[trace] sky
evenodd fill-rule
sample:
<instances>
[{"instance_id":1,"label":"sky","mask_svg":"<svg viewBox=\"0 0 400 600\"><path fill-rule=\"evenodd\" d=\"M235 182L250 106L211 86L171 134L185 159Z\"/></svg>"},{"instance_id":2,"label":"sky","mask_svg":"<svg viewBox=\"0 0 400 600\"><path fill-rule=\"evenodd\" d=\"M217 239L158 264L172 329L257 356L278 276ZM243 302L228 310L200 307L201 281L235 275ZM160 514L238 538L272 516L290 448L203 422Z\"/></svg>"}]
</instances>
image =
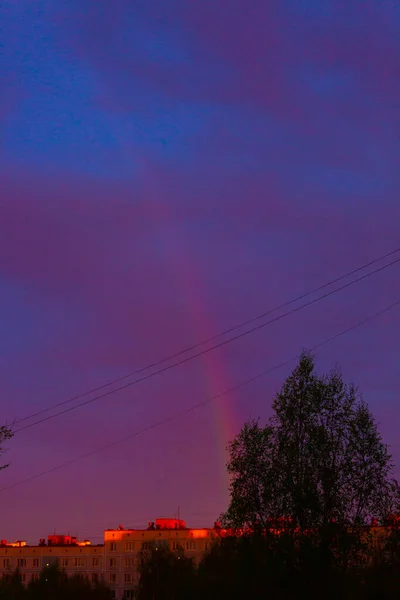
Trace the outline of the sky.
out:
<instances>
[{"instance_id":1,"label":"sky","mask_svg":"<svg viewBox=\"0 0 400 600\"><path fill-rule=\"evenodd\" d=\"M1 424L8 424L146 366L272 308L400 246L400 4L389 0L190 0L114 0L6 0L1 2L0 57L0 336ZM294 366L294 362L253 383L122 443L39 477L42 472L89 453L213 397L400 300L400 265L396 265L271 325L155 377L16 434L3 457L11 466L0 473L1 539L37 541L56 530L100 541L106 527L139 527L158 517L179 514L192 526L210 526L228 504L227 444L248 418L269 418L272 398ZM400 472L399 405L400 313L395 309L316 351L317 370L325 371L338 363L346 380L356 382L371 407Z\"/></svg>"}]
</instances>

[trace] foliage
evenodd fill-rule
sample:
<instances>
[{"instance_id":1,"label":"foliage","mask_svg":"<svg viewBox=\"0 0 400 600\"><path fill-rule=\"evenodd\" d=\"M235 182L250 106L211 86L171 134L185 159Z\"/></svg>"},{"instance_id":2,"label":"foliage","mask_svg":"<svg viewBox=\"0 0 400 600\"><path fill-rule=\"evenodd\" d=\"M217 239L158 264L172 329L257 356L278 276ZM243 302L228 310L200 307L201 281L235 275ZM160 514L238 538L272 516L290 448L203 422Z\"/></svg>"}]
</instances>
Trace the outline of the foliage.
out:
<instances>
[{"instance_id":1,"label":"foliage","mask_svg":"<svg viewBox=\"0 0 400 600\"><path fill-rule=\"evenodd\" d=\"M135 590L135 597L139 600L182 600L194 598L196 594L196 587L195 582L196 570L192 559L185 556L184 552L182 548L178 548L174 551L172 550L160 540L158 543L150 543L148 547L141 550L138 556L138 570L139 580Z\"/></svg>"},{"instance_id":2,"label":"foliage","mask_svg":"<svg viewBox=\"0 0 400 600\"><path fill-rule=\"evenodd\" d=\"M276 600L294 600L310 597L339 598L353 600L362 596L356 595L362 592L362 579L359 574L360 570L353 565L349 568L332 561L329 556L330 552L322 552L320 537L314 533L304 533L287 530L277 534L269 532L266 536L259 533L222 539L210 551L199 565L198 574L200 597L207 600L232 600L246 598L253 600L272 598ZM336 552L344 552L346 545L343 538L340 542L343 532L336 531L327 532L331 537L337 536Z\"/></svg>"},{"instance_id":3,"label":"foliage","mask_svg":"<svg viewBox=\"0 0 400 600\"><path fill-rule=\"evenodd\" d=\"M112 596L111 591L104 584L100 583L92 585L86 577L77 575L70 577L55 564L42 570L39 577L36 581L32 581L25 587L21 581L21 574L17 571L2 579L0 582L0 600L111 600Z\"/></svg>"},{"instance_id":4,"label":"foliage","mask_svg":"<svg viewBox=\"0 0 400 600\"><path fill-rule=\"evenodd\" d=\"M232 536L222 539L215 544L200 563L198 573L200 597L209 600L217 600L250 598L255 600L268 597L275 598L278 593L280 598L288 598L292 581L290 577L292 573L293 539L285 536L278 537L274 536L267 537L256 534L249 536L238 537Z\"/></svg>"},{"instance_id":5,"label":"foliage","mask_svg":"<svg viewBox=\"0 0 400 600\"><path fill-rule=\"evenodd\" d=\"M371 552L371 563L367 573L366 582L366 588L369 592L365 594L367 599L389 598L400 597L400 525L398 519L391 519L387 524L390 528L387 536L380 537L374 545Z\"/></svg>"},{"instance_id":6,"label":"foliage","mask_svg":"<svg viewBox=\"0 0 400 600\"><path fill-rule=\"evenodd\" d=\"M305 532L288 528L277 533L260 531L247 534L218 537L195 570L190 561L178 564L184 557L183 551L173 552L167 548L150 548L140 555L140 577L135 596L143 600L183 598L200 600L260 600L270 598L277 600L301 600L306 597L321 597L331 600L369 600L381 598L392 600L400 598L400 530L379 530L386 533L377 547L367 528L347 529L336 523L331 523L318 529Z\"/></svg>"},{"instance_id":7,"label":"foliage","mask_svg":"<svg viewBox=\"0 0 400 600\"><path fill-rule=\"evenodd\" d=\"M316 373L313 357L308 353L303 353L297 366L274 399L273 415L265 427L260 427L258 420L247 423L229 446L230 458L227 466L231 481L229 509L221 518L223 525L236 528L250 527L253 531L258 527L266 528L283 517L286 529L299 527L303 530L324 526L334 521L345 527L366 524L373 516L383 520L388 513L399 509L399 485L393 477L393 463L387 447L383 442L372 414L354 386L345 384L341 374L337 369L322 377Z\"/></svg>"},{"instance_id":8,"label":"foliage","mask_svg":"<svg viewBox=\"0 0 400 600\"><path fill-rule=\"evenodd\" d=\"M1 426L0 429L0 457L4 454L6 450L4 448L4 443L12 438L13 436L12 429L7 426ZM7 464L3 464L5 465L0 465L0 470L7 468L9 465Z\"/></svg>"}]
</instances>

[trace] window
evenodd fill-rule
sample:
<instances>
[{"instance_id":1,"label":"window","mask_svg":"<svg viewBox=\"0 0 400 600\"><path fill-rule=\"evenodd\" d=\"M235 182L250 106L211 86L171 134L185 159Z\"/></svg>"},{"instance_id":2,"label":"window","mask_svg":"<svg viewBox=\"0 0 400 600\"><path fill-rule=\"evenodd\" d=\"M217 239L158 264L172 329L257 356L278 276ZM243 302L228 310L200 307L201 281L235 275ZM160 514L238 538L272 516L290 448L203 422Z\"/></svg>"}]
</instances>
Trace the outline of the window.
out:
<instances>
[{"instance_id":1,"label":"window","mask_svg":"<svg viewBox=\"0 0 400 600\"><path fill-rule=\"evenodd\" d=\"M125 576L125 583L132 583L132 574L130 573L126 573Z\"/></svg>"},{"instance_id":2,"label":"window","mask_svg":"<svg viewBox=\"0 0 400 600\"><path fill-rule=\"evenodd\" d=\"M26 580L26 575L27 574L23 573L19 576L21 577L21 582L23 582L23 584Z\"/></svg>"},{"instance_id":3,"label":"window","mask_svg":"<svg viewBox=\"0 0 400 600\"><path fill-rule=\"evenodd\" d=\"M3 566L4 568L8 568L10 565L10 560L9 558L5 558L3 561Z\"/></svg>"},{"instance_id":4,"label":"window","mask_svg":"<svg viewBox=\"0 0 400 600\"><path fill-rule=\"evenodd\" d=\"M74 561L74 566L77 567L83 567L84 565L84 559L82 558L75 558Z\"/></svg>"},{"instance_id":5,"label":"window","mask_svg":"<svg viewBox=\"0 0 400 600\"><path fill-rule=\"evenodd\" d=\"M134 563L134 562L132 558L125 558L124 561L124 567L129 568L129 567L133 567Z\"/></svg>"},{"instance_id":6,"label":"window","mask_svg":"<svg viewBox=\"0 0 400 600\"><path fill-rule=\"evenodd\" d=\"M116 575L115 573L111 573L109 576L109 580L111 584L115 584L116 582Z\"/></svg>"},{"instance_id":7,"label":"window","mask_svg":"<svg viewBox=\"0 0 400 600\"><path fill-rule=\"evenodd\" d=\"M34 572L31 576L31 581L33 582L38 580L38 575L35 573Z\"/></svg>"},{"instance_id":8,"label":"window","mask_svg":"<svg viewBox=\"0 0 400 600\"><path fill-rule=\"evenodd\" d=\"M93 573L91 577L92 583L98 583L98 575L97 573Z\"/></svg>"},{"instance_id":9,"label":"window","mask_svg":"<svg viewBox=\"0 0 400 600\"><path fill-rule=\"evenodd\" d=\"M195 550L196 548L196 542L187 542L186 546L187 550Z\"/></svg>"},{"instance_id":10,"label":"window","mask_svg":"<svg viewBox=\"0 0 400 600\"><path fill-rule=\"evenodd\" d=\"M62 561L62 565L63 567L67 567L68 565L68 558L63 558Z\"/></svg>"},{"instance_id":11,"label":"window","mask_svg":"<svg viewBox=\"0 0 400 600\"><path fill-rule=\"evenodd\" d=\"M133 552L134 550L134 542L128 542L126 543L125 544L125 551L128 552Z\"/></svg>"},{"instance_id":12,"label":"window","mask_svg":"<svg viewBox=\"0 0 400 600\"><path fill-rule=\"evenodd\" d=\"M109 558L109 564L110 568L116 568L116 560L115 558L111 558L110 560Z\"/></svg>"},{"instance_id":13,"label":"window","mask_svg":"<svg viewBox=\"0 0 400 600\"><path fill-rule=\"evenodd\" d=\"M111 542L110 544L110 548L109 548L111 552L115 552L116 550L116 542Z\"/></svg>"},{"instance_id":14,"label":"window","mask_svg":"<svg viewBox=\"0 0 400 600\"><path fill-rule=\"evenodd\" d=\"M33 559L33 567L39 567L39 560L40 559L37 558Z\"/></svg>"},{"instance_id":15,"label":"window","mask_svg":"<svg viewBox=\"0 0 400 600\"><path fill-rule=\"evenodd\" d=\"M93 567L98 567L100 563L100 559L98 558L93 558L92 565L93 563Z\"/></svg>"},{"instance_id":16,"label":"window","mask_svg":"<svg viewBox=\"0 0 400 600\"><path fill-rule=\"evenodd\" d=\"M26 565L26 559L20 558L18 560L17 558L17 563L18 567L25 567Z\"/></svg>"},{"instance_id":17,"label":"window","mask_svg":"<svg viewBox=\"0 0 400 600\"><path fill-rule=\"evenodd\" d=\"M133 594L133 590L127 589L128 590L124 590L123 600L129 600L134 598Z\"/></svg>"}]
</instances>

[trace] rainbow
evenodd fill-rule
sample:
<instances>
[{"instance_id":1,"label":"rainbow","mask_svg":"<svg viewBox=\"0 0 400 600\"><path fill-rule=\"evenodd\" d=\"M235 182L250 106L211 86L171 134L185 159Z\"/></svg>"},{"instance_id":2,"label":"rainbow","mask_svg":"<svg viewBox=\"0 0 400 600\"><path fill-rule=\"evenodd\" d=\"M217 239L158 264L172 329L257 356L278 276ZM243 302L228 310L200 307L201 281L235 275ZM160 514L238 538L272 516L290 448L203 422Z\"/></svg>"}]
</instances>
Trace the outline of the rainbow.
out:
<instances>
[{"instance_id":1,"label":"rainbow","mask_svg":"<svg viewBox=\"0 0 400 600\"><path fill-rule=\"evenodd\" d=\"M174 214L170 205L163 199L162 194L155 189L154 178L146 176L146 209L150 214L150 218L159 231L159 238L166 266L170 271L175 281L177 292L184 300L186 311L186 319L192 328L194 344L198 341L212 337L218 330L212 322L204 291L204 285L201 280L201 276L194 261L190 260L189 247L183 235L172 240L163 236L166 226L170 225L176 228L179 221L179 215ZM232 439L236 432L237 421L233 407L234 399L231 393L220 397L210 404L213 416L216 451L218 458L218 467L221 472L221 485L226 492L228 478L226 470L227 453L226 448L228 441ZM220 393L232 385L225 366L217 350L202 360L198 358L203 370L205 387L205 398L212 397ZM149 175L146 168L145 175Z\"/></svg>"}]
</instances>

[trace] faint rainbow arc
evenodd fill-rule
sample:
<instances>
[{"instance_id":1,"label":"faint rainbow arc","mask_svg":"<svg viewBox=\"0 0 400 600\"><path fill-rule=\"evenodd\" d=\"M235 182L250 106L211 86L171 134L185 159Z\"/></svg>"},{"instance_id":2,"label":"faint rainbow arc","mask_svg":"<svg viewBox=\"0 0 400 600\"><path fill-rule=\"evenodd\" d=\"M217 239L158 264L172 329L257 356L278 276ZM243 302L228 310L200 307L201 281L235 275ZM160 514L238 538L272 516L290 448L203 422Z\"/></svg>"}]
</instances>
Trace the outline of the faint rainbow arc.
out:
<instances>
[{"instance_id":1,"label":"faint rainbow arc","mask_svg":"<svg viewBox=\"0 0 400 600\"><path fill-rule=\"evenodd\" d=\"M189 248L180 246L181 240L175 239L174 247L171 247L171 241L162 236L163 226L172 224L176 227L178 219L173 213L170 206L160 198L161 194L154 189L154 179L151 183L146 176L146 203L150 204L146 211L150 216L160 233L160 238L167 266L172 274L177 288L184 299L187 312L188 321L191 325L195 340L207 339L215 334L215 328L213 328L201 278L195 265L189 258ZM237 421L233 407L234 398L224 395L216 402L211 404L214 418L214 428L220 469L224 486L227 482L226 463L226 443L235 435ZM211 397L231 386L226 366L216 352L201 362L207 389L205 393ZM179 261L175 260L178 254Z\"/></svg>"}]
</instances>

